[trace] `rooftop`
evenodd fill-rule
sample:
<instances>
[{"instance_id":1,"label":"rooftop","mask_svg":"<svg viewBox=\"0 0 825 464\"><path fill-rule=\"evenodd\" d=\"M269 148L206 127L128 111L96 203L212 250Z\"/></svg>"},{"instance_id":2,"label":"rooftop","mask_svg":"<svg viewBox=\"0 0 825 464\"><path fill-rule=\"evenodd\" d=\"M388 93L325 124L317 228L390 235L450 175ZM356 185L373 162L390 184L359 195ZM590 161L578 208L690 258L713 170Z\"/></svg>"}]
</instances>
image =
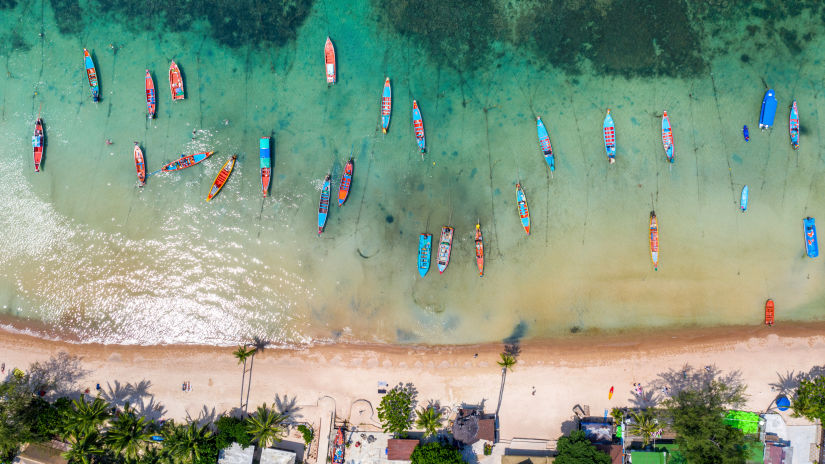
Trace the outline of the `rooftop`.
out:
<instances>
[{"instance_id":1,"label":"rooftop","mask_svg":"<svg viewBox=\"0 0 825 464\"><path fill-rule=\"evenodd\" d=\"M420 441L416 439L389 439L387 445L387 460L396 460L409 461L412 453Z\"/></svg>"}]
</instances>

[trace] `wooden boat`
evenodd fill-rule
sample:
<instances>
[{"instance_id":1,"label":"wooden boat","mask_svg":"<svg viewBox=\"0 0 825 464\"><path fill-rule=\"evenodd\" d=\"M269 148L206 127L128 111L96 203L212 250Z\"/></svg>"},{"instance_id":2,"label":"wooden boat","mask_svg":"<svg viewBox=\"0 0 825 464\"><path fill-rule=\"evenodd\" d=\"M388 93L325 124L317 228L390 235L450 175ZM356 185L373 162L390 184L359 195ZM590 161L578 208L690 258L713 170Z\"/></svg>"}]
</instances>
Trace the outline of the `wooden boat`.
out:
<instances>
[{"instance_id":1,"label":"wooden boat","mask_svg":"<svg viewBox=\"0 0 825 464\"><path fill-rule=\"evenodd\" d=\"M333 464L343 464L345 460L344 457L346 448L342 428L339 427L336 434L336 437L333 444L332 454L331 458Z\"/></svg>"},{"instance_id":2,"label":"wooden boat","mask_svg":"<svg viewBox=\"0 0 825 464\"><path fill-rule=\"evenodd\" d=\"M211 189L207 196L206 201L209 201L217 195L226 183L234 167L238 155L234 155L229 159L227 160L215 178Z\"/></svg>"},{"instance_id":3,"label":"wooden boat","mask_svg":"<svg viewBox=\"0 0 825 464\"><path fill-rule=\"evenodd\" d=\"M426 276L430 266L431 254L432 234L424 233L419 235L418 262L418 269L419 273L422 277Z\"/></svg>"},{"instance_id":4,"label":"wooden boat","mask_svg":"<svg viewBox=\"0 0 825 464\"><path fill-rule=\"evenodd\" d=\"M42 119L38 118L35 123L34 133L32 138L33 156L35 172L40 172L40 167L42 162L44 150L44 136L43 132Z\"/></svg>"},{"instance_id":5,"label":"wooden boat","mask_svg":"<svg viewBox=\"0 0 825 464\"><path fill-rule=\"evenodd\" d=\"M519 215L522 225L524 229L529 236L530 232L530 217L527 203L526 196L520 183L517 183L516 188L516 192L518 209Z\"/></svg>"},{"instance_id":6,"label":"wooden boat","mask_svg":"<svg viewBox=\"0 0 825 464\"><path fill-rule=\"evenodd\" d=\"M169 75L170 89L173 100L181 100L185 99L183 82L182 76L178 67L173 60L170 65L169 71Z\"/></svg>"},{"instance_id":7,"label":"wooden boat","mask_svg":"<svg viewBox=\"0 0 825 464\"><path fill-rule=\"evenodd\" d=\"M671 164L675 161L674 144L671 124L670 123L669 118L666 111L664 110L662 120L662 140L664 148L668 160Z\"/></svg>"},{"instance_id":8,"label":"wooden boat","mask_svg":"<svg viewBox=\"0 0 825 464\"><path fill-rule=\"evenodd\" d=\"M414 134L417 141L417 144L422 155L422 157L426 149L426 145L424 129L422 116L416 100L413 100L413 104L412 111Z\"/></svg>"},{"instance_id":9,"label":"wooden boat","mask_svg":"<svg viewBox=\"0 0 825 464\"><path fill-rule=\"evenodd\" d=\"M743 136L745 141L748 142L749 140L749 131L747 125L744 125L743 128Z\"/></svg>"},{"instance_id":10,"label":"wooden boat","mask_svg":"<svg viewBox=\"0 0 825 464\"><path fill-rule=\"evenodd\" d=\"M386 134L389 126L392 106L392 97L391 90L390 81L389 77L386 77L381 100L381 113L382 129L384 134Z\"/></svg>"},{"instance_id":11,"label":"wooden boat","mask_svg":"<svg viewBox=\"0 0 825 464\"><path fill-rule=\"evenodd\" d=\"M94 102L99 102L99 85L95 67L94 63L87 49L84 48L84 62L86 70L88 81L91 91L92 97Z\"/></svg>"},{"instance_id":12,"label":"wooden boat","mask_svg":"<svg viewBox=\"0 0 825 464\"><path fill-rule=\"evenodd\" d=\"M803 220L805 234L806 252L808 257L814 258L818 256L818 243L815 224L815 219L811 217L808 217Z\"/></svg>"},{"instance_id":13,"label":"wooden boat","mask_svg":"<svg viewBox=\"0 0 825 464\"><path fill-rule=\"evenodd\" d=\"M330 174L327 174L324 180L322 187L320 198L318 217L318 234L320 235L324 230L328 215L330 200L331 178Z\"/></svg>"},{"instance_id":14,"label":"wooden boat","mask_svg":"<svg viewBox=\"0 0 825 464\"><path fill-rule=\"evenodd\" d=\"M443 273L449 263L454 231L453 227L447 226L442 227L437 257L437 265L439 273Z\"/></svg>"},{"instance_id":15,"label":"wooden boat","mask_svg":"<svg viewBox=\"0 0 825 464\"><path fill-rule=\"evenodd\" d=\"M765 306L765 324L771 327L774 323L774 303L772 299L767 299Z\"/></svg>"},{"instance_id":16,"label":"wooden boat","mask_svg":"<svg viewBox=\"0 0 825 464\"><path fill-rule=\"evenodd\" d=\"M603 130L604 142L607 156L610 164L615 163L616 148L615 127L610 109L608 109L603 124Z\"/></svg>"},{"instance_id":17,"label":"wooden boat","mask_svg":"<svg viewBox=\"0 0 825 464\"><path fill-rule=\"evenodd\" d=\"M476 227L475 238L475 247L476 259L479 272L479 276L483 276L484 262L484 254L482 233L480 227L480 223L477 223Z\"/></svg>"},{"instance_id":18,"label":"wooden boat","mask_svg":"<svg viewBox=\"0 0 825 464\"><path fill-rule=\"evenodd\" d=\"M651 260L654 266L654 271L658 270L659 252L658 222L655 213L655 211L651 211L650 215L649 226L649 234L650 250Z\"/></svg>"},{"instance_id":19,"label":"wooden boat","mask_svg":"<svg viewBox=\"0 0 825 464\"><path fill-rule=\"evenodd\" d=\"M740 198L740 210L744 213L747 209L749 193L749 190L747 185L745 185L742 190Z\"/></svg>"},{"instance_id":20,"label":"wooden boat","mask_svg":"<svg viewBox=\"0 0 825 464\"><path fill-rule=\"evenodd\" d=\"M339 207L343 205L346 201L349 193L354 172L354 160L350 158L345 167L342 176L338 194L338 203Z\"/></svg>"},{"instance_id":21,"label":"wooden boat","mask_svg":"<svg viewBox=\"0 0 825 464\"><path fill-rule=\"evenodd\" d=\"M143 187L145 185L146 175L146 168L144 156L138 142L135 142L133 152L136 171L140 187Z\"/></svg>"},{"instance_id":22,"label":"wooden boat","mask_svg":"<svg viewBox=\"0 0 825 464\"><path fill-rule=\"evenodd\" d=\"M154 83L150 71L146 69L145 80L145 86L147 109L147 119L153 119L156 115L156 93Z\"/></svg>"},{"instance_id":23,"label":"wooden boat","mask_svg":"<svg viewBox=\"0 0 825 464\"><path fill-rule=\"evenodd\" d=\"M778 103L773 89L769 89L764 95L760 114L759 127L763 130L771 128L773 126Z\"/></svg>"},{"instance_id":24,"label":"wooden boat","mask_svg":"<svg viewBox=\"0 0 825 464\"><path fill-rule=\"evenodd\" d=\"M537 131L540 147L544 155L545 160L551 171L555 171L555 162L548 132L540 117L537 117Z\"/></svg>"},{"instance_id":25,"label":"wooden boat","mask_svg":"<svg viewBox=\"0 0 825 464\"><path fill-rule=\"evenodd\" d=\"M328 86L335 85L337 76L336 73L336 63L335 50L330 38L327 37L324 50L325 57L326 73L326 78Z\"/></svg>"},{"instance_id":26,"label":"wooden boat","mask_svg":"<svg viewBox=\"0 0 825 464\"><path fill-rule=\"evenodd\" d=\"M261 137L259 141L260 161L261 182L263 197L267 196L271 181L271 160L270 137Z\"/></svg>"},{"instance_id":27,"label":"wooden boat","mask_svg":"<svg viewBox=\"0 0 825 464\"><path fill-rule=\"evenodd\" d=\"M789 118L789 127L791 143L794 149L799 149L799 140L800 128L798 112L797 101L793 100Z\"/></svg>"},{"instance_id":28,"label":"wooden boat","mask_svg":"<svg viewBox=\"0 0 825 464\"><path fill-rule=\"evenodd\" d=\"M203 161L213 154L213 152L204 152L183 156L182 157L169 163L161 168L161 171L165 172L178 171L195 165Z\"/></svg>"}]
</instances>

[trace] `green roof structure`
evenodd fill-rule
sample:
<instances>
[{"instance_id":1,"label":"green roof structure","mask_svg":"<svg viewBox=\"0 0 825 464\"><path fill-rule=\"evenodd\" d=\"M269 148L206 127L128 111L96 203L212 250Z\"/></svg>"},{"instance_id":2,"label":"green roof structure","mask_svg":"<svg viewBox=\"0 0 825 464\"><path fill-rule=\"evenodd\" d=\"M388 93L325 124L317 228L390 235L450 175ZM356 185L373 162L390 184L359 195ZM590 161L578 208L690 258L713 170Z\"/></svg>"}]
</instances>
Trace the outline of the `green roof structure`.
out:
<instances>
[{"instance_id":1,"label":"green roof structure","mask_svg":"<svg viewBox=\"0 0 825 464\"><path fill-rule=\"evenodd\" d=\"M667 460L667 454L662 451L646 451L633 450L631 453L631 461L635 464L666 464Z\"/></svg>"},{"instance_id":2,"label":"green roof structure","mask_svg":"<svg viewBox=\"0 0 825 464\"><path fill-rule=\"evenodd\" d=\"M743 411L731 410L726 413L724 421L727 425L741 430L746 434L758 434L759 430L759 416L755 413Z\"/></svg>"}]
</instances>

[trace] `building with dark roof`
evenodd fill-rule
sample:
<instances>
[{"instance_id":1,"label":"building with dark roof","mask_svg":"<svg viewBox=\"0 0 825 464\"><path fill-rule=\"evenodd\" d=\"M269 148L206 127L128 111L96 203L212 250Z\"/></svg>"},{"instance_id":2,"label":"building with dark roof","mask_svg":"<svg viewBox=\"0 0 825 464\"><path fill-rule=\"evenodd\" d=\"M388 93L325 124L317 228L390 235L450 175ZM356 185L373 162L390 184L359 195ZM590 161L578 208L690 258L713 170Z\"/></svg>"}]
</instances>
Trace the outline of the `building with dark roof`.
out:
<instances>
[{"instance_id":1,"label":"building with dark roof","mask_svg":"<svg viewBox=\"0 0 825 464\"><path fill-rule=\"evenodd\" d=\"M415 439L389 439L387 445L387 459L391 461L410 461L412 453L419 443L419 440Z\"/></svg>"}]
</instances>

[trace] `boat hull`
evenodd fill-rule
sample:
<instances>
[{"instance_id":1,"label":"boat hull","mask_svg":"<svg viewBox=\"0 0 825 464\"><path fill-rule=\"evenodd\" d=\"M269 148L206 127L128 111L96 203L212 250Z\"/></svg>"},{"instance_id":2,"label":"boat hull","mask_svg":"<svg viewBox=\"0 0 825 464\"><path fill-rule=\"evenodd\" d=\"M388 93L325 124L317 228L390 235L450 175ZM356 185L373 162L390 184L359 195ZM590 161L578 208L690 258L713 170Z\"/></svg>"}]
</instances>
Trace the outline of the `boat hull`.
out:
<instances>
[{"instance_id":1,"label":"boat hull","mask_svg":"<svg viewBox=\"0 0 825 464\"><path fill-rule=\"evenodd\" d=\"M385 135L388 131L392 108L392 97L390 79L386 77L381 100L381 116L382 130Z\"/></svg>"},{"instance_id":2,"label":"boat hull","mask_svg":"<svg viewBox=\"0 0 825 464\"><path fill-rule=\"evenodd\" d=\"M173 60L170 65L169 74L170 91L172 96L172 100L183 100L185 96L182 76L179 69L179 68Z\"/></svg>"},{"instance_id":3,"label":"boat hull","mask_svg":"<svg viewBox=\"0 0 825 464\"><path fill-rule=\"evenodd\" d=\"M742 190L740 198L740 209L743 213L747 210L749 197L749 189L747 185L745 185Z\"/></svg>"},{"instance_id":4,"label":"boat hull","mask_svg":"<svg viewBox=\"0 0 825 464\"><path fill-rule=\"evenodd\" d=\"M44 150L44 137L43 132L42 119L38 118L35 123L34 133L32 138L33 156L34 166L35 172L40 172L40 169L42 162Z\"/></svg>"},{"instance_id":5,"label":"boat hull","mask_svg":"<svg viewBox=\"0 0 825 464\"><path fill-rule=\"evenodd\" d=\"M616 148L615 125L610 111L608 108L603 124L603 136L606 153L609 163L611 164L615 163Z\"/></svg>"},{"instance_id":6,"label":"boat hull","mask_svg":"<svg viewBox=\"0 0 825 464\"><path fill-rule=\"evenodd\" d=\"M419 150L423 155L426 150L426 143L422 116L416 100L413 100L413 107L412 112L414 133L417 143Z\"/></svg>"},{"instance_id":7,"label":"boat hull","mask_svg":"<svg viewBox=\"0 0 825 464\"><path fill-rule=\"evenodd\" d=\"M260 161L261 185L263 197L267 197L271 181L271 142L270 137L261 137L259 141Z\"/></svg>"},{"instance_id":8,"label":"boat hull","mask_svg":"<svg viewBox=\"0 0 825 464\"><path fill-rule=\"evenodd\" d=\"M650 215L649 226L649 242L651 261L654 267L654 270L658 270L659 254L659 246L658 223L655 213L652 211Z\"/></svg>"},{"instance_id":9,"label":"boat hull","mask_svg":"<svg viewBox=\"0 0 825 464\"><path fill-rule=\"evenodd\" d=\"M354 160L350 159L347 163L344 169L342 176L338 194L338 205L343 206L347 199L351 186L353 176L354 172Z\"/></svg>"},{"instance_id":10,"label":"boat hull","mask_svg":"<svg viewBox=\"0 0 825 464\"><path fill-rule=\"evenodd\" d=\"M530 218L529 211L527 203L526 196L520 184L517 184L516 189L516 196L518 211L521 223L528 236L530 233Z\"/></svg>"},{"instance_id":11,"label":"boat hull","mask_svg":"<svg viewBox=\"0 0 825 464\"><path fill-rule=\"evenodd\" d=\"M771 128L774 123L778 103L773 89L769 89L764 96L760 113L759 127L763 130Z\"/></svg>"},{"instance_id":12,"label":"boat hull","mask_svg":"<svg viewBox=\"0 0 825 464\"><path fill-rule=\"evenodd\" d=\"M92 98L94 102L99 102L99 84L94 63L87 49L84 48L84 64L86 71L87 75L87 79L90 87Z\"/></svg>"},{"instance_id":13,"label":"boat hull","mask_svg":"<svg viewBox=\"0 0 825 464\"><path fill-rule=\"evenodd\" d=\"M147 118L151 119L155 118L156 114L156 92L153 80L150 71L146 69L145 78L145 87L147 110Z\"/></svg>"},{"instance_id":14,"label":"boat hull","mask_svg":"<svg viewBox=\"0 0 825 464\"><path fill-rule=\"evenodd\" d=\"M437 257L437 265L439 273L443 273L448 265L450 260L451 250L453 238L454 230L451 226L443 226L441 233Z\"/></svg>"},{"instance_id":15,"label":"boat hull","mask_svg":"<svg viewBox=\"0 0 825 464\"><path fill-rule=\"evenodd\" d=\"M207 196L206 201L211 201L221 190L227 181L232 172L236 162L237 156L233 155L224 164L214 180L211 188Z\"/></svg>"},{"instance_id":16,"label":"boat hull","mask_svg":"<svg viewBox=\"0 0 825 464\"><path fill-rule=\"evenodd\" d=\"M324 230L329 211L330 197L330 188L331 176L328 174L325 178L322 186L319 205L318 220L318 234L320 235Z\"/></svg>"},{"instance_id":17,"label":"boat hull","mask_svg":"<svg viewBox=\"0 0 825 464\"><path fill-rule=\"evenodd\" d=\"M545 160L551 171L555 171L555 160L548 132L540 117L537 117L537 132L540 148L544 156Z\"/></svg>"},{"instance_id":18,"label":"boat hull","mask_svg":"<svg viewBox=\"0 0 825 464\"><path fill-rule=\"evenodd\" d=\"M325 57L326 79L329 87L335 84L337 79L336 60L334 47L329 37L327 37L325 45Z\"/></svg>"},{"instance_id":19,"label":"boat hull","mask_svg":"<svg viewBox=\"0 0 825 464\"><path fill-rule=\"evenodd\" d=\"M791 144L794 150L799 149L799 144L800 126L798 112L797 101L793 100L789 118L789 128Z\"/></svg>"},{"instance_id":20,"label":"boat hull","mask_svg":"<svg viewBox=\"0 0 825 464\"><path fill-rule=\"evenodd\" d=\"M662 139L663 145L667 159L672 164L675 160L675 154L674 143L673 139L672 128L666 111L664 111L662 121Z\"/></svg>"},{"instance_id":21,"label":"boat hull","mask_svg":"<svg viewBox=\"0 0 825 464\"><path fill-rule=\"evenodd\" d=\"M773 300L767 299L765 306L765 324L769 326L773 325L775 320L774 315L775 306Z\"/></svg>"},{"instance_id":22,"label":"boat hull","mask_svg":"<svg viewBox=\"0 0 825 464\"><path fill-rule=\"evenodd\" d=\"M433 235L425 233L419 235L418 256L418 263L417 263L419 274L423 277L425 277L430 267L431 254L432 236Z\"/></svg>"},{"instance_id":23,"label":"boat hull","mask_svg":"<svg viewBox=\"0 0 825 464\"><path fill-rule=\"evenodd\" d=\"M160 169L165 172L178 171L198 164L206 159L214 153L212 152L203 152L190 155L187 155L169 163Z\"/></svg>"},{"instance_id":24,"label":"boat hull","mask_svg":"<svg viewBox=\"0 0 825 464\"><path fill-rule=\"evenodd\" d=\"M803 220L805 236L806 253L808 257L814 258L818 257L818 243L815 224L815 218L808 217Z\"/></svg>"},{"instance_id":25,"label":"boat hull","mask_svg":"<svg viewBox=\"0 0 825 464\"><path fill-rule=\"evenodd\" d=\"M747 125L744 125L743 128L743 136L745 141L748 142L749 140L749 131Z\"/></svg>"},{"instance_id":26,"label":"boat hull","mask_svg":"<svg viewBox=\"0 0 825 464\"><path fill-rule=\"evenodd\" d=\"M479 272L479 276L483 276L484 266L484 257L483 238L479 223L476 226L475 239L474 237L477 266Z\"/></svg>"},{"instance_id":27,"label":"boat hull","mask_svg":"<svg viewBox=\"0 0 825 464\"><path fill-rule=\"evenodd\" d=\"M137 177L139 182L139 186L142 187L145 185L146 175L146 167L145 162L144 155L137 141L134 146L134 150L133 153L136 170Z\"/></svg>"}]
</instances>

